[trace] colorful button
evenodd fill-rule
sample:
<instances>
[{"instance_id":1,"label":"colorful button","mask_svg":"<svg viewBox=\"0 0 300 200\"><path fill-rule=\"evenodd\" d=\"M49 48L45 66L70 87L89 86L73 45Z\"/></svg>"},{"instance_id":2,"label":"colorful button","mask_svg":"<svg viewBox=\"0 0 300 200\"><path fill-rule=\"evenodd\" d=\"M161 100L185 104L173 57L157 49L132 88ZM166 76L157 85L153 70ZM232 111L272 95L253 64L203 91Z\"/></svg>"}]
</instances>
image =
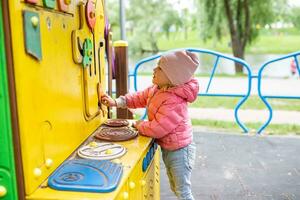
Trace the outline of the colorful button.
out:
<instances>
[{"instance_id":1,"label":"colorful button","mask_svg":"<svg viewBox=\"0 0 300 200\"><path fill-rule=\"evenodd\" d=\"M33 173L35 174L33 175L37 178L41 176L42 174L42 172L40 168L35 168Z\"/></svg>"},{"instance_id":2,"label":"colorful button","mask_svg":"<svg viewBox=\"0 0 300 200\"><path fill-rule=\"evenodd\" d=\"M0 186L0 197L4 197L7 193L7 191L6 187L2 186Z\"/></svg>"}]
</instances>

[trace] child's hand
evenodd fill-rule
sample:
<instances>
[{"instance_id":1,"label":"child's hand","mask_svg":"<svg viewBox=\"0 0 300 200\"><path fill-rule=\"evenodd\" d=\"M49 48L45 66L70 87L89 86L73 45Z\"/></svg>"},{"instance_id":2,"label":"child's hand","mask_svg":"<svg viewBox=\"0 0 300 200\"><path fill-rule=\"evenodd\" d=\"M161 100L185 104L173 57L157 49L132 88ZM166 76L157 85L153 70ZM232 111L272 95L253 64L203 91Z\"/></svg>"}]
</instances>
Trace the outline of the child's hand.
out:
<instances>
[{"instance_id":1,"label":"child's hand","mask_svg":"<svg viewBox=\"0 0 300 200\"><path fill-rule=\"evenodd\" d=\"M136 129L142 121L143 123L143 120L139 120L134 123L133 124L133 125Z\"/></svg>"},{"instance_id":2,"label":"child's hand","mask_svg":"<svg viewBox=\"0 0 300 200\"><path fill-rule=\"evenodd\" d=\"M118 106L116 104L116 101L109 96L110 95L105 94L103 96L102 94L101 101L104 105L111 107L114 106Z\"/></svg>"}]
</instances>

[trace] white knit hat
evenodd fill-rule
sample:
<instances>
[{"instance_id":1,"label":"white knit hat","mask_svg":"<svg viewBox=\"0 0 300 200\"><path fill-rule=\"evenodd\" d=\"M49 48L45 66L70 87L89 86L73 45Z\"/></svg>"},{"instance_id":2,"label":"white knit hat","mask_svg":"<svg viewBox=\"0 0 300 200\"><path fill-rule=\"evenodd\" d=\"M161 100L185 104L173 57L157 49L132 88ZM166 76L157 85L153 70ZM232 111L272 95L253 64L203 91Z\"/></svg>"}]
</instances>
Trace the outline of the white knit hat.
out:
<instances>
[{"instance_id":1,"label":"white knit hat","mask_svg":"<svg viewBox=\"0 0 300 200\"><path fill-rule=\"evenodd\" d=\"M193 76L193 75L199 64L199 62L198 58L196 54L188 51L177 51L161 56L159 63L159 65L162 70L166 75L173 85L180 85L185 83L189 81Z\"/></svg>"}]
</instances>

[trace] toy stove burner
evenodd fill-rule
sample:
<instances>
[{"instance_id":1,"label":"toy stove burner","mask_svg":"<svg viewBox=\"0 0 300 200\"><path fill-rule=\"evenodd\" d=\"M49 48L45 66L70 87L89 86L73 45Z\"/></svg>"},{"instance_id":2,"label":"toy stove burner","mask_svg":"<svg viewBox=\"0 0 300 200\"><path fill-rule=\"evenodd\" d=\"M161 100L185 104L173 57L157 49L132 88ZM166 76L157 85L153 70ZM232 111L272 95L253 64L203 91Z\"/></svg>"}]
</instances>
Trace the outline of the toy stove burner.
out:
<instances>
[{"instance_id":1,"label":"toy stove burner","mask_svg":"<svg viewBox=\"0 0 300 200\"><path fill-rule=\"evenodd\" d=\"M109 119L105 122L103 123L106 125L112 127L119 127L128 126L129 124L129 122L127 120L123 119Z\"/></svg>"},{"instance_id":2,"label":"toy stove burner","mask_svg":"<svg viewBox=\"0 0 300 200\"><path fill-rule=\"evenodd\" d=\"M105 128L98 129L94 137L101 140L114 141L122 141L129 140L135 138L138 134L138 132L132 129L127 127L115 128L103 127Z\"/></svg>"},{"instance_id":3,"label":"toy stove burner","mask_svg":"<svg viewBox=\"0 0 300 200\"><path fill-rule=\"evenodd\" d=\"M79 157L88 159L99 160L109 160L117 158L123 156L126 152L126 148L122 146L117 144L107 143L91 142L89 145L81 147L77 152Z\"/></svg>"}]
</instances>

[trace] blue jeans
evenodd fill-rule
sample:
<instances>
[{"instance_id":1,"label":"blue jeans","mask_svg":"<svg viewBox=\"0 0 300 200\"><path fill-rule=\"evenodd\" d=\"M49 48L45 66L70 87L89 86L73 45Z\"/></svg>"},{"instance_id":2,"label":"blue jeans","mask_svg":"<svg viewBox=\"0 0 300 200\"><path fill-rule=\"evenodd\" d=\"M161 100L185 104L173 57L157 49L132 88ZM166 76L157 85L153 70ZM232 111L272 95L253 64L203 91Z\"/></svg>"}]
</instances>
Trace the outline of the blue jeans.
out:
<instances>
[{"instance_id":1,"label":"blue jeans","mask_svg":"<svg viewBox=\"0 0 300 200\"><path fill-rule=\"evenodd\" d=\"M162 148L162 156L166 169L171 189L180 200L194 200L194 198L191 191L191 173L194 166L195 161L196 147L194 143L192 143L187 146L183 148L174 151L170 151Z\"/></svg>"}]
</instances>

